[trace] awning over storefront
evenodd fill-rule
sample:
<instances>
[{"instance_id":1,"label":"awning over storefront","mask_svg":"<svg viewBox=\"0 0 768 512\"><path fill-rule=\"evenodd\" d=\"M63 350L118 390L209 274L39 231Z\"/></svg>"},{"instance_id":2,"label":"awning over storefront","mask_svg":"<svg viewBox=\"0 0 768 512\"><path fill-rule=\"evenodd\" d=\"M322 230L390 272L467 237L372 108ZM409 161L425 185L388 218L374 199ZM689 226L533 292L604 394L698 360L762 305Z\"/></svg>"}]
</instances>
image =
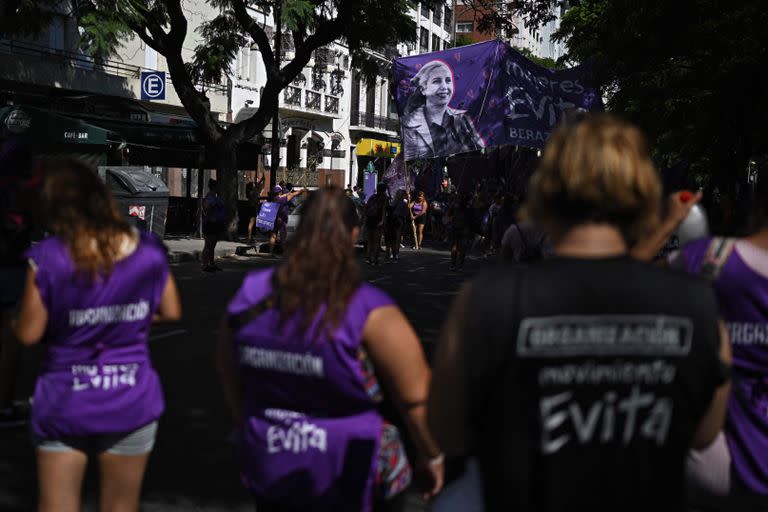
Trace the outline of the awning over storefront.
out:
<instances>
[{"instance_id":1,"label":"awning over storefront","mask_svg":"<svg viewBox=\"0 0 768 512\"><path fill-rule=\"evenodd\" d=\"M90 124L84 121L34 107L11 105L0 107L0 136L4 137L13 136L27 136L35 147L44 151L48 149L54 150L66 145L89 146L105 146L111 142L121 142L121 137L107 129Z\"/></svg>"},{"instance_id":2,"label":"awning over storefront","mask_svg":"<svg viewBox=\"0 0 768 512\"><path fill-rule=\"evenodd\" d=\"M356 146L357 156L364 156L381 157L394 158L400 151L400 143L379 140L375 139L365 138L359 140Z\"/></svg>"}]
</instances>

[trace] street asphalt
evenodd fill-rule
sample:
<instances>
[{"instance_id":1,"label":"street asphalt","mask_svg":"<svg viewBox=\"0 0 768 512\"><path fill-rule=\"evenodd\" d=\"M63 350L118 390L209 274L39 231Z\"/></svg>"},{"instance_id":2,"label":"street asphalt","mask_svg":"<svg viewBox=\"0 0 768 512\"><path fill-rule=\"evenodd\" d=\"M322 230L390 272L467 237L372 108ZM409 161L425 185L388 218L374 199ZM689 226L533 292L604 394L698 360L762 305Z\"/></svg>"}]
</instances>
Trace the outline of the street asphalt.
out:
<instances>
[{"instance_id":1,"label":"street asphalt","mask_svg":"<svg viewBox=\"0 0 768 512\"><path fill-rule=\"evenodd\" d=\"M218 324L227 303L239 286L246 273L278 263L279 259L262 255L220 257L219 262L225 271L210 274L202 272L192 256L179 258L172 266L181 294L184 311L182 321L176 324L155 326L150 337L152 358L163 383L167 410L160 421L157 443L151 457L143 489L142 511L227 511L254 510L250 498L240 485L232 450L227 440L232 425L223 398L214 366L214 343ZM449 305L464 280L488 263L482 260L468 260L465 273L459 274L448 271L449 254L446 250L426 248L420 251L402 250L400 262L373 267L364 266L365 278L392 295L411 321L422 340L426 353L430 354ZM26 429L0 430L0 511L29 511L34 509L36 500L35 458ZM42 352L41 346L25 350L17 394L20 399L30 396ZM91 464L86 476L83 511L96 510L98 484L96 468Z\"/></svg>"}]
</instances>

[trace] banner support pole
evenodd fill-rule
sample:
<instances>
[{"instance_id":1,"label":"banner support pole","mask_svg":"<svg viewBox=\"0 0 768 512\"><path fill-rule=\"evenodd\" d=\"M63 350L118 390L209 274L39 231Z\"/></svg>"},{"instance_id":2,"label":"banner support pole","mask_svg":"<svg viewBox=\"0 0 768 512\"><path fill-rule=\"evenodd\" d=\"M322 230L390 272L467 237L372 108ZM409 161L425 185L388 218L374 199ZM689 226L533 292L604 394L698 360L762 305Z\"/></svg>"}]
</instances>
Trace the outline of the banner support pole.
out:
<instances>
[{"instance_id":1,"label":"banner support pole","mask_svg":"<svg viewBox=\"0 0 768 512\"><path fill-rule=\"evenodd\" d=\"M414 241L414 245L417 249L421 248L419 243L417 237L416 227L411 204L412 199L411 195L410 184L410 180L407 162L404 157L403 161L405 176L405 182L406 192L409 198L408 201L408 209L411 227Z\"/></svg>"}]
</instances>

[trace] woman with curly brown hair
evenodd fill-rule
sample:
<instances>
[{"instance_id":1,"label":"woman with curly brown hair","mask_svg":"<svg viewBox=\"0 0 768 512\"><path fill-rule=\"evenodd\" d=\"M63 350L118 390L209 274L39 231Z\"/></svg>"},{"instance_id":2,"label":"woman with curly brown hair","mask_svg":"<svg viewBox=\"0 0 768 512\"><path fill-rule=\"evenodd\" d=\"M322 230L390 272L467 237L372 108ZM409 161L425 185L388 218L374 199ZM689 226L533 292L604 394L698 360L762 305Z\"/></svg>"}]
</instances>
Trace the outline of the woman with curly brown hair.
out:
<instances>
[{"instance_id":1,"label":"woman with curly brown hair","mask_svg":"<svg viewBox=\"0 0 768 512\"><path fill-rule=\"evenodd\" d=\"M658 224L661 188L640 130L607 114L596 114L560 127L551 137L529 187L522 218L545 230L552 239L555 257L523 267L501 266L473 282L461 292L448 319L435 357L434 376L429 406L431 428L448 455L475 455L482 475L486 510L558 511L575 510L606 511L685 510L684 463L689 447L705 447L715 439L724 421L728 392L729 338L718 318L716 299L706 282L634 260L629 254L631 241L642 239Z\"/></svg>"},{"instance_id":2,"label":"woman with curly brown hair","mask_svg":"<svg viewBox=\"0 0 768 512\"><path fill-rule=\"evenodd\" d=\"M242 480L256 499L258 510L368 511L401 493L410 484L411 472L396 429L379 412L382 390L378 383L377 374L397 404L430 478L429 495L440 490L443 475L442 456L426 428L426 401L430 373L416 334L398 307L383 291L362 282L353 249L360 233L355 206L340 189L325 188L313 193L306 201L302 218L283 265L248 275L227 310L218 345L218 364L226 395L239 431Z\"/></svg>"},{"instance_id":3,"label":"woman with curly brown hair","mask_svg":"<svg viewBox=\"0 0 768 512\"><path fill-rule=\"evenodd\" d=\"M44 224L52 235L29 250L29 268L18 318L13 322L16 336L27 346L44 340L47 353L36 385L32 408L32 432L37 453L40 511L72 512L80 510L80 491L89 455L97 458L101 472L100 510L138 510L141 484L164 403L159 379L150 361L147 339L152 321L177 320L180 316L179 296L168 266L165 249L152 234L133 231L118 211L109 191L93 169L78 160L52 160L43 164L44 179L41 204Z\"/></svg>"}]
</instances>

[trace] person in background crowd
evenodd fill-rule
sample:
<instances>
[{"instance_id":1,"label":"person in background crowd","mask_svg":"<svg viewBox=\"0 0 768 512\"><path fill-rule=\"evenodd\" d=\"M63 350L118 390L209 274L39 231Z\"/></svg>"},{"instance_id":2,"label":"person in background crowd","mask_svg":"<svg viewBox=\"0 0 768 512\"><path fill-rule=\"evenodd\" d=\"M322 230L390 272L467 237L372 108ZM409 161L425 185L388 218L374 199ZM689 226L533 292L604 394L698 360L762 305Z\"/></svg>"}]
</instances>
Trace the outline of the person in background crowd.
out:
<instances>
[{"instance_id":1,"label":"person in background crowd","mask_svg":"<svg viewBox=\"0 0 768 512\"><path fill-rule=\"evenodd\" d=\"M31 152L26 143L19 139L8 139L0 145L0 414L0 428L18 427L27 423L28 411L14 403L14 394L18 371L21 363L21 348L11 331L10 322L22 294L26 272L26 261L24 254L31 244L31 236L38 207L41 176L36 172Z\"/></svg>"},{"instance_id":2,"label":"person in background crowd","mask_svg":"<svg viewBox=\"0 0 768 512\"><path fill-rule=\"evenodd\" d=\"M465 111L449 108L454 92L454 73L447 63L441 60L434 60L425 64L411 80L411 84L415 89L409 97L401 119L406 160L439 156L473 151L485 147L484 141L475 128L472 120Z\"/></svg>"},{"instance_id":3,"label":"person in background crowd","mask_svg":"<svg viewBox=\"0 0 768 512\"><path fill-rule=\"evenodd\" d=\"M490 243L489 248L489 253L495 253L499 251L501 237L503 233L499 235L498 232L500 229L500 213L504 203L504 193L498 192L494 197L493 201L488 210L489 238Z\"/></svg>"},{"instance_id":4,"label":"person in background crowd","mask_svg":"<svg viewBox=\"0 0 768 512\"><path fill-rule=\"evenodd\" d=\"M437 241L446 241L447 233L446 227L447 223L446 216L446 211L450 203L451 196L449 190L449 183L447 179L443 179L441 183L440 191L430 205L430 216L432 220L432 227L433 239Z\"/></svg>"},{"instance_id":5,"label":"person in background crowd","mask_svg":"<svg viewBox=\"0 0 768 512\"><path fill-rule=\"evenodd\" d=\"M249 214L248 235L248 243L253 243L253 233L256 223L256 219L258 215L260 206L260 197L264 187L266 175L263 174L261 178L256 182L249 182L246 186L246 197L248 204Z\"/></svg>"},{"instance_id":6,"label":"person in background crowd","mask_svg":"<svg viewBox=\"0 0 768 512\"><path fill-rule=\"evenodd\" d=\"M416 200L410 205L414 222L416 227L416 238L414 248L418 250L422 247L424 235L424 230L426 225L427 215L429 208L429 204L423 191L418 191Z\"/></svg>"},{"instance_id":7,"label":"person in background crowd","mask_svg":"<svg viewBox=\"0 0 768 512\"><path fill-rule=\"evenodd\" d=\"M151 322L179 320L181 312L176 286L170 273L164 246L150 233L132 230L118 211L112 196L93 168L75 159L52 160L44 164L45 179L41 203L45 227L53 235L28 250L29 264L19 315L14 321L14 333L25 346L45 341L46 356L36 384L31 417L39 480L39 512L78 512L83 479L89 456L97 458L100 468L100 510L138 510L141 484L164 405L159 379L151 364L147 342Z\"/></svg>"},{"instance_id":8,"label":"person in background crowd","mask_svg":"<svg viewBox=\"0 0 768 512\"><path fill-rule=\"evenodd\" d=\"M443 478L443 456L427 430L425 404L431 375L418 339L402 312L384 292L362 281L353 250L360 231L355 207L339 189L327 187L311 194L283 265L249 274L230 303L219 333L217 360L225 394L239 432L242 481L255 498L258 512L301 511L365 512L396 499L411 482L411 470L397 429L378 412L385 388L403 416L418 456L417 463L429 478L426 493L430 497L440 490Z\"/></svg>"},{"instance_id":9,"label":"person in background crowd","mask_svg":"<svg viewBox=\"0 0 768 512\"><path fill-rule=\"evenodd\" d=\"M733 386L724 432L707 450L692 452L688 468L692 487L702 505L710 501L712 496L761 497L764 506L768 495L768 418L765 413L768 402L768 294L768 176L762 176L755 188L753 234L740 239L714 238L708 237L688 244L680 251L670 255L670 266L704 277L712 282L718 301L720 314L726 321L733 353ZM686 207L699 198L686 200Z\"/></svg>"},{"instance_id":10,"label":"person in background crowd","mask_svg":"<svg viewBox=\"0 0 768 512\"><path fill-rule=\"evenodd\" d=\"M214 179L210 179L208 185L209 190L203 200L202 209L203 228L204 240L204 247L201 256L202 270L206 272L212 272L221 270L223 269L215 264L215 248L219 239L226 230L226 214L224 202L218 195L218 182Z\"/></svg>"},{"instance_id":11,"label":"person in background crowd","mask_svg":"<svg viewBox=\"0 0 768 512\"><path fill-rule=\"evenodd\" d=\"M430 427L447 455L474 455L480 464L486 510L555 511L679 511L685 509L684 464L689 447L704 448L715 439L723 423L728 396L729 337L718 317L715 296L707 283L687 275L663 269L630 258L628 240L638 240L658 222L661 187L639 130L609 115L598 113L560 127L552 134L531 183L522 218L544 228L552 237L557 258L524 267L502 265L463 288L452 308L437 349L428 411Z\"/></svg>"},{"instance_id":12,"label":"person in background crowd","mask_svg":"<svg viewBox=\"0 0 768 512\"><path fill-rule=\"evenodd\" d=\"M489 206L486 192L479 186L472 200L471 211L472 248L478 247L483 248L485 244L488 231L488 227L486 220Z\"/></svg>"},{"instance_id":13,"label":"person in background crowd","mask_svg":"<svg viewBox=\"0 0 768 512\"><path fill-rule=\"evenodd\" d=\"M291 208L291 201L305 190L298 190L288 189L282 181L282 185L278 185L270 196L269 201L277 203L280 205L275 221L275 229L269 233L269 242L270 254L275 254L275 247L277 243L284 244L286 240L288 219Z\"/></svg>"},{"instance_id":14,"label":"person in background crowd","mask_svg":"<svg viewBox=\"0 0 768 512\"><path fill-rule=\"evenodd\" d=\"M396 193L386 217L385 238L387 255L386 256L387 260L391 258L393 262L397 262L399 258L400 243L402 236L402 231L408 219L408 204L406 192L400 188Z\"/></svg>"},{"instance_id":15,"label":"person in background crowd","mask_svg":"<svg viewBox=\"0 0 768 512\"><path fill-rule=\"evenodd\" d=\"M387 188L385 184L379 184L377 187L377 192L367 200L365 207L365 226L367 245L367 252L366 263L374 265L378 265L382 233L386 222L386 215L389 201L387 195Z\"/></svg>"},{"instance_id":16,"label":"person in background crowd","mask_svg":"<svg viewBox=\"0 0 768 512\"><path fill-rule=\"evenodd\" d=\"M470 201L469 197L459 195L455 195L452 200L447 212L448 223L449 241L451 248L451 256L450 271L457 270L462 272L466 253L471 237L471 210L469 206Z\"/></svg>"}]
</instances>

